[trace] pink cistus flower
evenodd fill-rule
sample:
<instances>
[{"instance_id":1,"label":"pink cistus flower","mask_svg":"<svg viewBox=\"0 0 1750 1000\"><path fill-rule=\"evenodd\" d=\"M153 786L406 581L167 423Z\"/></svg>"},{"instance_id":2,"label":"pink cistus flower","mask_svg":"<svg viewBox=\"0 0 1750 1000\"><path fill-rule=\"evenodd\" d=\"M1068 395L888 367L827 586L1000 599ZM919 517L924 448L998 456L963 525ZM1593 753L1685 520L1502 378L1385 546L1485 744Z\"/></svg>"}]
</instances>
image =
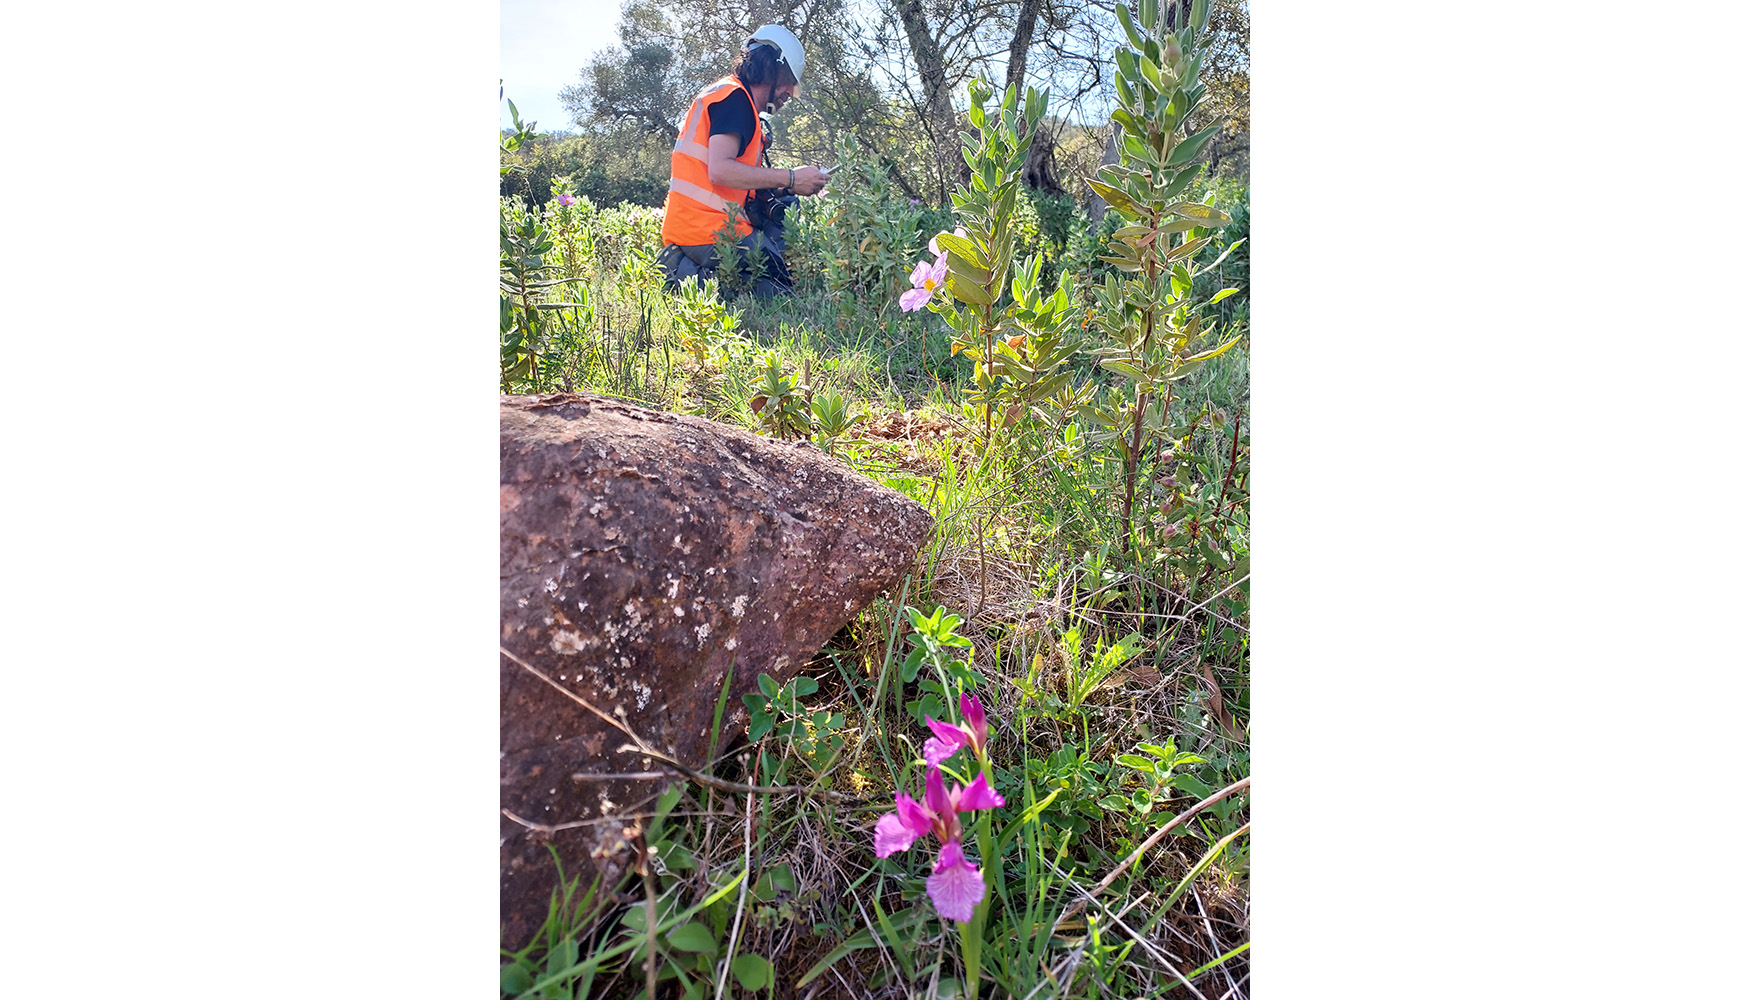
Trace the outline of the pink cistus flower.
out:
<instances>
[{"instance_id":1,"label":"pink cistus flower","mask_svg":"<svg viewBox=\"0 0 1750 1000\"><path fill-rule=\"evenodd\" d=\"M947 255L943 252L933 265L927 261L919 261L910 277L913 288L903 293L900 298L901 311L914 311L922 308L928 303L934 292L945 281L947 266Z\"/></svg>"},{"instance_id":2,"label":"pink cistus flower","mask_svg":"<svg viewBox=\"0 0 1750 1000\"><path fill-rule=\"evenodd\" d=\"M558 203L563 206L570 206L575 203L575 199L570 195L561 193L556 196Z\"/></svg>"},{"instance_id":3,"label":"pink cistus flower","mask_svg":"<svg viewBox=\"0 0 1750 1000\"><path fill-rule=\"evenodd\" d=\"M935 262L919 261L909 279L915 287L901 294L900 305L902 311L914 311L927 305L935 290L943 285L946 279L947 265L947 251L940 249L936 238L932 237L929 246L930 253L937 255ZM954 235L964 238L967 232L962 228L956 228Z\"/></svg>"},{"instance_id":4,"label":"pink cistus flower","mask_svg":"<svg viewBox=\"0 0 1750 1000\"><path fill-rule=\"evenodd\" d=\"M984 899L986 889L981 870L966 859L962 847L963 829L958 817L959 812L996 808L1005 804L1003 798L988 787L982 772L968 785L946 789L939 767L932 765L926 778L925 800L921 804L902 792L895 793L896 811L880 817L874 831L875 854L881 858L909 849L918 837L933 833L942 843L925 890L942 917L963 924L971 920L974 908Z\"/></svg>"},{"instance_id":5,"label":"pink cistus flower","mask_svg":"<svg viewBox=\"0 0 1750 1000\"><path fill-rule=\"evenodd\" d=\"M922 750L925 761L932 766L938 765L952 756L965 746L970 746L980 761L984 759L989 730L984 708L976 696L963 693L960 699L960 709L964 720L959 726L953 726L926 715L925 722L935 735L926 741Z\"/></svg>"}]
</instances>

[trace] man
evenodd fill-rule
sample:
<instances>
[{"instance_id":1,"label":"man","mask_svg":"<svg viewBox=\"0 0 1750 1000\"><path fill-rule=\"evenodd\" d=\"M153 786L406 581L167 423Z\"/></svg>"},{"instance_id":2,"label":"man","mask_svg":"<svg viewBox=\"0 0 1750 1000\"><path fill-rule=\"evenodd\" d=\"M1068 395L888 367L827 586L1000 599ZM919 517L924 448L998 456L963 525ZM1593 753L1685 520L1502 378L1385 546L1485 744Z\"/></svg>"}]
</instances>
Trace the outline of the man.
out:
<instances>
[{"instance_id":1,"label":"man","mask_svg":"<svg viewBox=\"0 0 1750 1000\"><path fill-rule=\"evenodd\" d=\"M791 282L783 261L782 211L799 196L813 196L827 184L828 173L812 166L775 170L766 159L769 142L755 109L774 112L796 95L805 61L801 44L789 30L775 23L754 31L726 76L712 84L693 101L671 156L671 179L662 228L663 249L658 261L670 287L692 276L710 278L720 265L715 238L732 223L744 260L758 253L766 276L755 285L755 295L769 296L786 292Z\"/></svg>"}]
</instances>

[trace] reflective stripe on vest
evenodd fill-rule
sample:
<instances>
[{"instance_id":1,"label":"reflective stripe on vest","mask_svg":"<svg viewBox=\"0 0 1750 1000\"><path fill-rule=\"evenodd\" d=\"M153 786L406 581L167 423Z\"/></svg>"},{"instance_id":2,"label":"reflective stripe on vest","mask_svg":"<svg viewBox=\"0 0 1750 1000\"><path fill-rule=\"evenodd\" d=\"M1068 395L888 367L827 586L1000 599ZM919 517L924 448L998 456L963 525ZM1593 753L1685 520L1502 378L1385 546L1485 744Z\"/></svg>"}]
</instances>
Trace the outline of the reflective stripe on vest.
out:
<instances>
[{"instance_id":1,"label":"reflective stripe on vest","mask_svg":"<svg viewBox=\"0 0 1750 1000\"><path fill-rule=\"evenodd\" d=\"M710 182L708 163L709 122L707 109L738 91L748 93L744 85L733 76L721 79L702 92L691 104L685 123L680 130L671 157L671 180L665 206L662 234L663 243L696 246L714 242L716 233L725 227L729 206L743 208L752 191L719 186ZM755 132L737 160L749 166L758 167L764 140L756 115ZM738 216L735 229L738 237L750 234L753 228L744 218Z\"/></svg>"}]
</instances>

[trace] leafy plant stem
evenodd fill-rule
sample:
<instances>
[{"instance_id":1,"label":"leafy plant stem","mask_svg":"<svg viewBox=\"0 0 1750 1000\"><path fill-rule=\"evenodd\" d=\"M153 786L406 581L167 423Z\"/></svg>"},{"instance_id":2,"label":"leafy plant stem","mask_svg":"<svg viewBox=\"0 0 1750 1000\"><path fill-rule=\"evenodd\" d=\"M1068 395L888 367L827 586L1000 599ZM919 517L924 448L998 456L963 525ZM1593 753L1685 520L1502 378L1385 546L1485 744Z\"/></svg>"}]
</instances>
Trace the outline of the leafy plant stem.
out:
<instances>
[{"instance_id":1,"label":"leafy plant stem","mask_svg":"<svg viewBox=\"0 0 1750 1000\"><path fill-rule=\"evenodd\" d=\"M991 305L985 305L982 309L984 341L984 354L981 362L994 389L996 376L992 362L994 347L994 331L991 316ZM984 451L987 456L991 452L993 440L993 409L991 399L987 398L983 404L985 420L985 432ZM981 570L982 568L982 552L981 548Z\"/></svg>"},{"instance_id":2,"label":"leafy plant stem","mask_svg":"<svg viewBox=\"0 0 1750 1000\"><path fill-rule=\"evenodd\" d=\"M1227 469L1217 496L1213 517L1219 517L1229 489L1232 485L1237 464L1237 453L1239 442L1240 425L1236 415L1230 447ZM1207 564L1187 596L1187 600L1197 595L1207 581L1214 573L1216 568L1214 564Z\"/></svg>"},{"instance_id":3,"label":"leafy plant stem","mask_svg":"<svg viewBox=\"0 0 1750 1000\"><path fill-rule=\"evenodd\" d=\"M995 894L989 887L1001 883L1000 862L992 850L991 823L991 810L983 810L979 814L975 829L987 890L983 899L974 910L971 921L960 926L960 932L965 979L964 996L969 1000L977 1000L981 976L981 954L986 923ZM991 765L987 758L981 761L981 769L987 786L994 784Z\"/></svg>"}]
</instances>

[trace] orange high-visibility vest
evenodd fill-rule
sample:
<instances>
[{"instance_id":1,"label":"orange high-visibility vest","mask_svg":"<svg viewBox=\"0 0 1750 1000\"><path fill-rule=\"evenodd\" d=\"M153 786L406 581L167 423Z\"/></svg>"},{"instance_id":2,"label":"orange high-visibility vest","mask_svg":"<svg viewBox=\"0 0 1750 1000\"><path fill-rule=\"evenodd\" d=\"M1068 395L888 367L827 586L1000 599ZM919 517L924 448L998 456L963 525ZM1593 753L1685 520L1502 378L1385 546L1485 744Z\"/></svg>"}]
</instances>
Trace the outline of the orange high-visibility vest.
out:
<instances>
[{"instance_id":1,"label":"orange high-visibility vest","mask_svg":"<svg viewBox=\"0 0 1750 1000\"><path fill-rule=\"evenodd\" d=\"M729 76L717 81L694 99L671 154L671 182L666 201L661 235L663 243L697 246L714 242L715 234L726 227L726 204L744 208L752 191L724 187L710 182L708 167L709 108L740 90L753 102L751 94L738 78ZM737 160L750 166L758 166L764 143L756 112L755 133ZM749 235L753 229L744 216L737 219L735 228L738 237Z\"/></svg>"}]
</instances>

